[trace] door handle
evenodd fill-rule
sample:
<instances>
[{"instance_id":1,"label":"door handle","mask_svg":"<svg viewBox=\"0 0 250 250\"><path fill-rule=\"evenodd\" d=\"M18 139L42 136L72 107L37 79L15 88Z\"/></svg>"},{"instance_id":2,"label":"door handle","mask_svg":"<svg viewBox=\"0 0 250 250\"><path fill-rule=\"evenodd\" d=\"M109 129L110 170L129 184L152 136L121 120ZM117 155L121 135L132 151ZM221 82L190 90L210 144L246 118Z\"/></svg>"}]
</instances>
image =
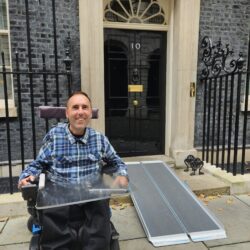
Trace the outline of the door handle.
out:
<instances>
[{"instance_id":1,"label":"door handle","mask_svg":"<svg viewBox=\"0 0 250 250\"><path fill-rule=\"evenodd\" d=\"M133 100L133 104L134 106L138 106L138 100Z\"/></svg>"},{"instance_id":2,"label":"door handle","mask_svg":"<svg viewBox=\"0 0 250 250\"><path fill-rule=\"evenodd\" d=\"M190 82L190 97L195 97L196 93L196 89L195 82Z\"/></svg>"}]
</instances>

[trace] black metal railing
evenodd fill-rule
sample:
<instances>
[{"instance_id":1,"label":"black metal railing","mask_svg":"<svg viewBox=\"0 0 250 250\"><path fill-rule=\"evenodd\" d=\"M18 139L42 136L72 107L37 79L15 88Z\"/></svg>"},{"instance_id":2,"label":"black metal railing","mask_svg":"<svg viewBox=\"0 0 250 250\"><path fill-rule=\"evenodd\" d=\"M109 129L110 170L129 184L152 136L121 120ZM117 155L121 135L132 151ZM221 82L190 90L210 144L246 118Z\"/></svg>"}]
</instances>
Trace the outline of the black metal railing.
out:
<instances>
[{"instance_id":1,"label":"black metal railing","mask_svg":"<svg viewBox=\"0 0 250 250\"><path fill-rule=\"evenodd\" d=\"M4 52L1 53L0 76L3 81L5 115L1 119L1 124L5 123L6 129L6 136L1 129L0 136L6 138L6 155L2 151L2 155L8 156L4 159L0 159L6 161L9 167L9 179L10 193L13 193L12 168L13 164L12 163L13 159L12 155L14 150L20 152L20 156L19 160L23 170L24 168L27 151L31 151L34 153L29 158L35 158L37 153L37 141L41 141L41 138L36 134L43 134L49 130L49 123L46 119L44 129L41 128L41 121L36 120L36 107L43 105L53 105L57 106L64 105L66 99L71 92L71 73L69 65L67 65L67 70L63 71L48 70L46 67L46 59L45 54L42 54L43 65L41 70L34 70L30 71L30 68L26 69L20 69L19 58L19 54L15 53L15 70L11 71L6 71ZM16 84L17 96L16 104L18 113L16 119L11 116L9 111L11 108L9 104L8 88L9 88L7 80L9 74ZM26 86L27 81L29 81L29 85L34 86L34 85L39 86L42 82L43 90L41 94L41 88L30 88L30 91L26 92L22 91ZM11 128L11 125L18 122L19 130ZM19 140L19 148L11 138L15 138L15 140ZM67 51L66 61L70 62ZM31 112L27 111L28 106L30 106ZM31 140L24 137L28 134ZM60 81L60 85L59 87L55 83ZM39 123L39 131L37 131L37 126ZM64 97L61 92L65 93ZM26 108L22 107L26 104ZM18 132L20 136L16 136ZM29 98L27 101L27 95ZM26 124L32 124L30 126Z\"/></svg>"},{"instance_id":2,"label":"black metal railing","mask_svg":"<svg viewBox=\"0 0 250 250\"><path fill-rule=\"evenodd\" d=\"M202 60L205 66L201 74L202 76L200 80L203 94L203 111L202 160L208 162L236 175L237 173L246 174L246 154L247 142L249 145L249 129L247 129L249 112L248 111L249 83L249 71L244 69L244 63L243 56L240 52L238 59L229 60L229 57L233 55L233 51L229 49L229 44L223 48L220 40L215 46L208 37L203 37L201 48L203 49ZM248 68L249 70L249 61Z\"/></svg>"},{"instance_id":3,"label":"black metal railing","mask_svg":"<svg viewBox=\"0 0 250 250\"><path fill-rule=\"evenodd\" d=\"M26 162L35 158L45 132L48 131L50 125L48 120L44 122L40 120L36 115L36 110L39 105L50 105L57 106L64 105L67 98L71 92L72 84L72 76L71 65L72 61L70 57L71 45L71 41L69 33L64 44L65 55L62 55L63 51L61 47L61 55L58 51L57 42L58 37L57 30L56 5L55 0L51 1L52 18L47 22L51 22L53 34L44 34L50 37L53 44L53 53L48 49L47 53L35 54L36 49L41 49L35 39L32 38L32 34L36 34L36 32L32 32L31 21L31 17L37 18L31 10L33 2L26 0L24 1L26 34L27 55L23 48L12 56L12 61L11 70L6 65L6 60L4 52L0 51L0 81L2 89L0 102L4 101L4 114L0 119L0 167L8 166L8 174L6 177L0 176L0 193L2 193L2 188L12 193L16 191L17 183L16 184L17 176L13 176L13 168L16 163L20 164L23 170ZM13 104L17 110L17 114L13 116L10 111L13 109ZM14 35L10 39L20 39ZM10 184L7 190L6 188L6 183ZM53 123L56 121L49 121ZM64 60L58 60L64 58Z\"/></svg>"}]
</instances>

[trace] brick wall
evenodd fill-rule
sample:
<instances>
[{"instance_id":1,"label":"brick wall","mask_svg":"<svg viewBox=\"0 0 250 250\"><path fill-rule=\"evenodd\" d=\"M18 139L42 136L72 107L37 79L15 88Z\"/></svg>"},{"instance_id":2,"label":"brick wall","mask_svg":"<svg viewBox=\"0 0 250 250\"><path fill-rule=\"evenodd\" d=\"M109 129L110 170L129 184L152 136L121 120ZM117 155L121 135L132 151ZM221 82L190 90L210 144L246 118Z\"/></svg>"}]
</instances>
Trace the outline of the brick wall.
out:
<instances>
[{"instance_id":1,"label":"brick wall","mask_svg":"<svg viewBox=\"0 0 250 250\"><path fill-rule=\"evenodd\" d=\"M199 34L200 44L203 37L207 36L211 38L214 43L220 39L223 45L229 44L234 51L233 58L238 58L240 52L242 52L246 61L244 69L246 70L246 66L248 58L248 46L250 30L250 0L201 0L200 19L200 27ZM199 83L200 72L203 67L201 60L201 52L199 56L198 67L197 86L196 107L195 116L196 114L195 127L195 146L199 148L202 144L202 129L203 109L202 102L203 98L202 87ZM248 124L248 133L247 143L250 143L250 127ZM240 136L239 141L242 141L242 130L239 135ZM241 112L240 122L242 125L242 114ZM200 47L199 51L201 51Z\"/></svg>"},{"instance_id":2,"label":"brick wall","mask_svg":"<svg viewBox=\"0 0 250 250\"><path fill-rule=\"evenodd\" d=\"M237 57L239 52L243 52L246 60L248 53L248 43L250 27L250 4L249 0L201 0L200 25L200 40L205 36L209 36L214 42L221 38L223 44L229 43L234 50ZM42 66L41 52L46 54L46 67L51 70L55 69L54 60L54 48L51 0L35 0L29 2L29 6L31 34L32 62L33 68L38 71ZM80 89L80 53L78 0L55 0L56 9L57 31L58 59L59 70L64 70L63 60L65 57L65 41L69 31L71 38L71 56L73 59L72 67L73 77L73 89ZM26 27L25 4L25 0L9 0L11 46L13 65L15 65L15 52L18 51L20 56L21 69L27 69L27 40ZM22 104L24 119L25 158L29 159L33 157L32 149L32 140L30 112L30 96L29 79L25 76L21 77L22 83L21 90L23 103ZM201 146L202 138L201 136L202 132L202 109L201 102L203 98L199 84L197 84L196 112L195 135L195 146ZM13 118L10 125L11 131L12 159L20 159L20 150L19 127L18 118ZM0 118L0 161L7 160L7 152L5 120ZM43 84L40 77L34 77L34 102L36 107L44 103L43 88ZM48 77L48 94L49 104L55 104L55 80ZM44 123L36 116L36 133L37 141L40 141L44 135ZM67 95L66 82L65 78L59 77L61 104L65 101ZM17 85L14 78L14 88L16 105L18 108L17 99ZM199 70L201 67L201 63L199 60L198 64ZM41 145L38 142L37 151Z\"/></svg>"},{"instance_id":3,"label":"brick wall","mask_svg":"<svg viewBox=\"0 0 250 250\"><path fill-rule=\"evenodd\" d=\"M51 71L55 70L54 42L52 4L52 0L35 0L29 1L31 48L32 67L34 71L42 71L42 53L44 53L46 58L46 68ZM80 89L80 56L79 25L78 0L55 0L56 16L58 66L58 71L65 71L65 66L63 62L65 58L65 51L66 39L69 33L71 38L71 48L72 68L73 90ZM28 70L28 59L26 17L25 0L9 0L10 33L11 43L12 63L14 72L16 67L15 56L15 52L19 52L20 64L20 70ZM30 79L25 75L21 75L21 90L24 134L25 142L25 159L29 159L33 158L32 145L31 105L30 100ZM12 159L17 160L21 158L20 153L19 117L15 118L11 118L10 125ZM37 111L37 107L44 104L44 90L43 79L41 75L34 75L33 80L35 113ZM0 118L0 161L7 160L7 147L5 119ZM47 78L48 98L48 104L56 105L56 84L55 77L50 76ZM45 122L35 115L36 134L37 144L37 151L39 150L42 139L45 133ZM64 105L68 93L67 86L67 78L64 76L59 76L60 105ZM16 107L18 107L18 96L16 76L14 76L14 90Z\"/></svg>"}]
</instances>

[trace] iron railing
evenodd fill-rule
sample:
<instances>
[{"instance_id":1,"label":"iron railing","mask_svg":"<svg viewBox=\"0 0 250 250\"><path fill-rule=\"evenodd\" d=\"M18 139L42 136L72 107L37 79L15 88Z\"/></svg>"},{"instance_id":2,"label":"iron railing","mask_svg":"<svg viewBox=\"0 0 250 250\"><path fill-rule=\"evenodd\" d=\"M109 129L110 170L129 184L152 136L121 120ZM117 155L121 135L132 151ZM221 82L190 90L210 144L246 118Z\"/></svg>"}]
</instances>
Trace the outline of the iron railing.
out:
<instances>
[{"instance_id":1,"label":"iron railing","mask_svg":"<svg viewBox=\"0 0 250 250\"><path fill-rule=\"evenodd\" d=\"M10 193L13 193L12 168L12 163L13 159L12 154L13 150L20 151L20 163L23 170L24 168L27 151L32 151L33 155L33 160L36 156L37 152L37 140L41 141L37 134L43 134L49 130L49 123L46 119L43 132L41 132L41 122L35 120L36 112L36 107L43 105L53 105L57 106L64 105L66 97L62 97L61 91L67 89L67 97L71 92L71 72L67 64L67 71L58 71L48 70L46 66L46 59L45 54L42 54L43 65L41 71L26 69L20 69L19 58L19 54L16 52L16 66L14 71L7 71L5 65L4 53L2 51L1 56L2 62L0 76L3 80L5 114L5 118L1 120L1 124L5 123L6 129L6 136L1 130L0 136L5 137L7 142L6 145L6 152L9 169L9 179ZM11 75L11 78L15 79L16 83L17 98L16 103L18 112L16 120L10 116L10 108L8 100L8 92L7 75ZM23 125L28 123L31 123L31 131L30 136L32 139L27 141L24 134L26 129L28 128ZM25 116L23 113L25 104L27 106L27 94L29 97L30 111L28 116L27 113L27 107L25 109ZM12 144L16 143L10 138L17 138L17 133L19 133L19 137L20 143L18 143L19 147ZM23 93L22 88L23 90L26 86L27 81L29 81L30 91ZM19 129L15 130L11 128L11 124L15 124L18 120L19 125ZM42 84L43 88L42 94L38 92L42 91L40 87L34 89L34 84ZM55 86L55 82L59 81L59 77L62 84ZM37 124L39 124L39 131L37 131ZM40 102L42 98L44 102ZM70 58L66 58L67 61Z\"/></svg>"},{"instance_id":2,"label":"iron railing","mask_svg":"<svg viewBox=\"0 0 250 250\"><path fill-rule=\"evenodd\" d=\"M200 82L202 87L203 97L202 147L202 160L212 164L236 175L237 173L246 174L246 154L247 142L249 145L249 127L247 130L249 113L248 110L249 85L249 71L244 69L244 61L243 56L240 52L238 59L228 59L234 54L227 44L224 48L220 40L217 44L213 45L211 39L204 37L201 46L203 50L202 59L205 66L202 71ZM249 70L249 61L248 68Z\"/></svg>"},{"instance_id":3,"label":"iron railing","mask_svg":"<svg viewBox=\"0 0 250 250\"><path fill-rule=\"evenodd\" d=\"M50 125L48 121L44 123L37 118L36 114L36 108L41 105L53 105L57 106L64 105L67 98L71 91L72 79L70 51L70 37L69 34L65 42L65 59L60 62L64 62L65 66L61 64L58 59L63 57L62 55L58 56L57 41L57 29L56 8L55 0L51 1L52 16L51 20L53 35L50 36L53 43L53 55L42 53L36 56L36 61L33 60L34 54L34 49L40 46L36 43L32 44L30 20L30 8L29 6L32 2L24 0L26 23L27 55L25 51L17 52L12 57L12 70L7 69L5 62L6 60L4 53L0 51L0 79L2 84L5 115L0 118L0 168L4 166L8 166L8 175L4 177L0 175L0 194L3 187L6 193L6 183L9 187L7 190L11 193L16 190L17 184L17 176L13 176L13 166L18 162L21 166L23 170L26 162L35 158L43 137ZM8 92L12 92L12 99L15 103L17 110L17 116L13 117L10 113L10 109ZM10 79L12 83L8 86ZM50 60L54 58L54 63ZM14 36L10 38L14 39Z\"/></svg>"}]
</instances>

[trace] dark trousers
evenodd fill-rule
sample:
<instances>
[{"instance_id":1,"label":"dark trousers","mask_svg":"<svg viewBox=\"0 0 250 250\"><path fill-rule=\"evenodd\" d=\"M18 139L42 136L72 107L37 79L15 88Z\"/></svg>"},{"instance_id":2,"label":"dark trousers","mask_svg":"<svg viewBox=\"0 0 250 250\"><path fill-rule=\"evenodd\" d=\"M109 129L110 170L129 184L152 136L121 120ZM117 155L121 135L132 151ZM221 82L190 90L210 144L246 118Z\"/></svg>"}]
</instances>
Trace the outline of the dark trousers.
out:
<instances>
[{"instance_id":1,"label":"dark trousers","mask_svg":"<svg viewBox=\"0 0 250 250\"><path fill-rule=\"evenodd\" d=\"M43 228L40 240L40 246L42 250L73 250L77 249L88 250L110 250L110 215L109 200L101 200L84 204L61 207L43 210L39 217Z\"/></svg>"}]
</instances>

